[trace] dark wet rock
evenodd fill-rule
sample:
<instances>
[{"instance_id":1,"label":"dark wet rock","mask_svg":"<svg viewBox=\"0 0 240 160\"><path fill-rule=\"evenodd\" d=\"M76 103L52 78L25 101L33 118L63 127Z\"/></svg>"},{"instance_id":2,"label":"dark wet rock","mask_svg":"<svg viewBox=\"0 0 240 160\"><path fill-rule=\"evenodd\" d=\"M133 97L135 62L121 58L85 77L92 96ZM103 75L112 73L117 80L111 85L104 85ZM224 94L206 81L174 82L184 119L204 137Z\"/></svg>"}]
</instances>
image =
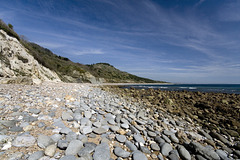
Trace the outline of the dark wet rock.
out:
<instances>
[{"instance_id":1,"label":"dark wet rock","mask_svg":"<svg viewBox=\"0 0 240 160\"><path fill-rule=\"evenodd\" d=\"M189 150L185 150L187 149L183 146L180 145L176 148L178 148L178 150L180 157L184 160L191 160L191 156L189 152L187 151Z\"/></svg>"},{"instance_id":2,"label":"dark wet rock","mask_svg":"<svg viewBox=\"0 0 240 160\"><path fill-rule=\"evenodd\" d=\"M195 152L200 154L206 158L209 159L220 160L220 158L217 153L213 150L212 150L209 148L207 148L201 145L200 143L196 142L191 142L190 145L194 150Z\"/></svg>"},{"instance_id":3,"label":"dark wet rock","mask_svg":"<svg viewBox=\"0 0 240 160\"><path fill-rule=\"evenodd\" d=\"M211 132L210 134L212 137L217 139L221 141L229 146L231 146L231 143L225 138L221 135L215 132Z\"/></svg>"}]
</instances>

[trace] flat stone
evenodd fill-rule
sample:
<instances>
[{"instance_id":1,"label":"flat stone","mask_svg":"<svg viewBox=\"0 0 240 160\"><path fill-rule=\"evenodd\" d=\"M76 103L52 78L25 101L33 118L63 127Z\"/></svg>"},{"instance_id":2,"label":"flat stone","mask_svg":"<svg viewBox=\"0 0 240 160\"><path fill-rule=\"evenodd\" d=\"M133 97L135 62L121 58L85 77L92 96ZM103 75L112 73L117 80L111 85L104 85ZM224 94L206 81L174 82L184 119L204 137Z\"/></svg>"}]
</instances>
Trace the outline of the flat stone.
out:
<instances>
[{"instance_id":1,"label":"flat stone","mask_svg":"<svg viewBox=\"0 0 240 160\"><path fill-rule=\"evenodd\" d=\"M171 160L179 160L179 158L176 154L172 153L167 157Z\"/></svg>"},{"instance_id":2,"label":"flat stone","mask_svg":"<svg viewBox=\"0 0 240 160\"><path fill-rule=\"evenodd\" d=\"M125 143L126 146L132 151L136 151L137 149L137 147L131 142L127 140Z\"/></svg>"},{"instance_id":3,"label":"flat stone","mask_svg":"<svg viewBox=\"0 0 240 160\"><path fill-rule=\"evenodd\" d=\"M120 128L117 126L110 126L110 130L114 132L118 131Z\"/></svg>"},{"instance_id":4,"label":"flat stone","mask_svg":"<svg viewBox=\"0 0 240 160\"><path fill-rule=\"evenodd\" d=\"M44 154L45 152L45 155L52 157L54 156L56 149L56 145L52 144L53 145L50 145L46 148Z\"/></svg>"},{"instance_id":5,"label":"flat stone","mask_svg":"<svg viewBox=\"0 0 240 160\"><path fill-rule=\"evenodd\" d=\"M156 143L152 143L150 146L152 150L157 151L161 150L160 149L159 145Z\"/></svg>"},{"instance_id":6,"label":"flat stone","mask_svg":"<svg viewBox=\"0 0 240 160\"><path fill-rule=\"evenodd\" d=\"M171 143L171 141L167 136L163 134L162 137L167 143Z\"/></svg>"},{"instance_id":7,"label":"flat stone","mask_svg":"<svg viewBox=\"0 0 240 160\"><path fill-rule=\"evenodd\" d=\"M184 160L191 160L191 156L189 152L186 150L184 146L179 145L177 148L178 148L178 150L180 157Z\"/></svg>"},{"instance_id":8,"label":"flat stone","mask_svg":"<svg viewBox=\"0 0 240 160\"><path fill-rule=\"evenodd\" d=\"M144 144L145 144L145 141L142 136L138 134L134 134L133 137L135 141L140 143L140 142Z\"/></svg>"},{"instance_id":9,"label":"flat stone","mask_svg":"<svg viewBox=\"0 0 240 160\"><path fill-rule=\"evenodd\" d=\"M45 148L50 145L54 143L54 142L49 136L43 135L39 135L37 141L38 146L41 148Z\"/></svg>"},{"instance_id":10,"label":"flat stone","mask_svg":"<svg viewBox=\"0 0 240 160\"><path fill-rule=\"evenodd\" d=\"M86 155L90 154L95 150L96 146L96 143L95 145L90 145L86 146L79 151L78 154L79 157L82 157Z\"/></svg>"},{"instance_id":11,"label":"flat stone","mask_svg":"<svg viewBox=\"0 0 240 160\"><path fill-rule=\"evenodd\" d=\"M162 155L167 156L168 156L171 151L173 150L172 146L168 143L164 143L161 147L161 151Z\"/></svg>"},{"instance_id":12,"label":"flat stone","mask_svg":"<svg viewBox=\"0 0 240 160\"><path fill-rule=\"evenodd\" d=\"M107 129L100 127L102 128L97 128L93 129L93 132L97 134L102 134L107 132Z\"/></svg>"},{"instance_id":13,"label":"flat stone","mask_svg":"<svg viewBox=\"0 0 240 160\"><path fill-rule=\"evenodd\" d=\"M102 122L94 122L93 125L95 127L100 128L102 124L100 123Z\"/></svg>"},{"instance_id":14,"label":"flat stone","mask_svg":"<svg viewBox=\"0 0 240 160\"><path fill-rule=\"evenodd\" d=\"M13 146L20 147L29 147L33 145L34 145L34 144L36 140L33 136L29 135L23 135L21 136L17 136L15 140L13 142Z\"/></svg>"},{"instance_id":15,"label":"flat stone","mask_svg":"<svg viewBox=\"0 0 240 160\"><path fill-rule=\"evenodd\" d=\"M144 146L140 144L140 149L142 152L147 154L151 154L151 152L147 146Z\"/></svg>"},{"instance_id":16,"label":"flat stone","mask_svg":"<svg viewBox=\"0 0 240 160\"><path fill-rule=\"evenodd\" d=\"M89 119L91 118L92 114L90 111L85 111L84 114L85 117Z\"/></svg>"},{"instance_id":17,"label":"flat stone","mask_svg":"<svg viewBox=\"0 0 240 160\"><path fill-rule=\"evenodd\" d=\"M76 160L76 157L73 155L67 155L61 158L59 159L62 160Z\"/></svg>"},{"instance_id":18,"label":"flat stone","mask_svg":"<svg viewBox=\"0 0 240 160\"><path fill-rule=\"evenodd\" d=\"M0 124L1 124L6 127L12 127L16 126L16 122L18 121L12 120L7 121L9 120L0 120Z\"/></svg>"},{"instance_id":19,"label":"flat stone","mask_svg":"<svg viewBox=\"0 0 240 160\"><path fill-rule=\"evenodd\" d=\"M71 132L72 132L72 130L66 127L64 129L63 127L60 131L61 134L65 134L66 135Z\"/></svg>"},{"instance_id":20,"label":"flat stone","mask_svg":"<svg viewBox=\"0 0 240 160\"><path fill-rule=\"evenodd\" d=\"M22 132L23 131L23 127L19 127L15 126L11 128L10 127L9 131L14 132Z\"/></svg>"},{"instance_id":21,"label":"flat stone","mask_svg":"<svg viewBox=\"0 0 240 160\"><path fill-rule=\"evenodd\" d=\"M53 123L53 126L60 128L66 128L65 124L60 120L57 120L57 121Z\"/></svg>"},{"instance_id":22,"label":"flat stone","mask_svg":"<svg viewBox=\"0 0 240 160\"><path fill-rule=\"evenodd\" d=\"M157 135L155 132L149 131L147 132L150 137L156 137Z\"/></svg>"},{"instance_id":23,"label":"flat stone","mask_svg":"<svg viewBox=\"0 0 240 160\"><path fill-rule=\"evenodd\" d=\"M73 116L72 118L71 113L67 112L62 112L62 117L61 115L62 120L66 121L67 120L73 119Z\"/></svg>"},{"instance_id":24,"label":"flat stone","mask_svg":"<svg viewBox=\"0 0 240 160\"><path fill-rule=\"evenodd\" d=\"M88 134L92 132L93 131L91 127L92 126L84 126L82 130L82 134Z\"/></svg>"},{"instance_id":25,"label":"flat stone","mask_svg":"<svg viewBox=\"0 0 240 160\"><path fill-rule=\"evenodd\" d=\"M67 149L69 142L65 140L59 140L57 143L57 147L63 150Z\"/></svg>"},{"instance_id":26,"label":"flat stone","mask_svg":"<svg viewBox=\"0 0 240 160\"><path fill-rule=\"evenodd\" d=\"M119 147L116 147L114 150L114 154L118 156L118 157L127 158L130 156L130 152L128 152Z\"/></svg>"},{"instance_id":27,"label":"flat stone","mask_svg":"<svg viewBox=\"0 0 240 160\"><path fill-rule=\"evenodd\" d=\"M133 154L133 160L147 160L147 158L142 152L138 151L134 151Z\"/></svg>"},{"instance_id":28,"label":"flat stone","mask_svg":"<svg viewBox=\"0 0 240 160\"><path fill-rule=\"evenodd\" d=\"M39 122L38 125L39 128L41 128L45 127L45 123L43 122Z\"/></svg>"},{"instance_id":29,"label":"flat stone","mask_svg":"<svg viewBox=\"0 0 240 160\"><path fill-rule=\"evenodd\" d=\"M95 149L95 151L93 155L93 159L96 160L109 160L110 158L110 149L108 144L106 143L102 143L98 145Z\"/></svg>"},{"instance_id":30,"label":"flat stone","mask_svg":"<svg viewBox=\"0 0 240 160\"><path fill-rule=\"evenodd\" d=\"M77 134L74 132L69 132L66 136L65 140L67 140L69 142L73 140L76 140L77 138Z\"/></svg>"},{"instance_id":31,"label":"flat stone","mask_svg":"<svg viewBox=\"0 0 240 160\"><path fill-rule=\"evenodd\" d=\"M170 137L171 141L177 143L179 143L179 139L174 135L176 134L171 134Z\"/></svg>"},{"instance_id":32,"label":"flat stone","mask_svg":"<svg viewBox=\"0 0 240 160\"><path fill-rule=\"evenodd\" d=\"M116 140L119 142L124 143L126 140L126 136L122 135L116 135Z\"/></svg>"},{"instance_id":33,"label":"flat stone","mask_svg":"<svg viewBox=\"0 0 240 160\"><path fill-rule=\"evenodd\" d=\"M63 135L57 134L55 134L51 136L50 135L51 139L55 142L59 142L57 141L61 139Z\"/></svg>"},{"instance_id":34,"label":"flat stone","mask_svg":"<svg viewBox=\"0 0 240 160\"><path fill-rule=\"evenodd\" d=\"M44 156L44 152L42 151L39 151L35 152L29 156L28 160L37 160Z\"/></svg>"},{"instance_id":35,"label":"flat stone","mask_svg":"<svg viewBox=\"0 0 240 160\"><path fill-rule=\"evenodd\" d=\"M83 143L79 140L74 140L70 142L65 152L65 155L76 155L81 149L82 147L83 149Z\"/></svg>"},{"instance_id":36,"label":"flat stone","mask_svg":"<svg viewBox=\"0 0 240 160\"><path fill-rule=\"evenodd\" d=\"M42 111L40 109L30 108L29 111L31 113L38 114Z\"/></svg>"}]
</instances>

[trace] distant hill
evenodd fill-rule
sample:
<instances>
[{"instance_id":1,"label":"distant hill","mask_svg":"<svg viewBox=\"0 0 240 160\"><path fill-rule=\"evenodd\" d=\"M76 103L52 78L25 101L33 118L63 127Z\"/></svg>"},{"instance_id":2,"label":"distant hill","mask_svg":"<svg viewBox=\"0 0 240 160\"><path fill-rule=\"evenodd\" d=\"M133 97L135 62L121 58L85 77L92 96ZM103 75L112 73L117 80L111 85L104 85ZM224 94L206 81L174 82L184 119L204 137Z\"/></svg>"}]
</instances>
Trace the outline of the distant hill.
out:
<instances>
[{"instance_id":1,"label":"distant hill","mask_svg":"<svg viewBox=\"0 0 240 160\"><path fill-rule=\"evenodd\" d=\"M7 25L2 21L0 19L0 29L6 32L10 36L16 38L16 41L20 40L20 42L25 48L26 52L33 56L35 60L37 60L39 64L49 69L57 74L60 79L64 82L71 82L80 83L84 82L97 83L101 83L105 82L110 83L159 83L162 81L156 81L149 79L140 77L121 71L117 69L113 66L107 63L100 63L88 65L84 65L79 63L75 63L68 59L69 58L59 56L53 53L48 49L42 47L34 43L29 42L23 39L19 38L18 34L14 31L11 25ZM2 60L7 58L6 54L1 53L0 58L2 64L5 62ZM5 74L2 74L2 77L10 77ZM27 75L23 73L25 71L21 71L23 75Z\"/></svg>"}]
</instances>

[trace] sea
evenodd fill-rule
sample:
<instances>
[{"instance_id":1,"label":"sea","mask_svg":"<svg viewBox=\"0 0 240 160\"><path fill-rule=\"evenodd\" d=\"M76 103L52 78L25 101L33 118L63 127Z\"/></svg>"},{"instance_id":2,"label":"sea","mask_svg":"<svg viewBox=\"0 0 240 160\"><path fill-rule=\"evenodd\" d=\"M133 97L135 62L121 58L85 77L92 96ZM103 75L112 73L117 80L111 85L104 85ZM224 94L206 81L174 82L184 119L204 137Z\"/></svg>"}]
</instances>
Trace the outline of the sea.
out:
<instances>
[{"instance_id":1,"label":"sea","mask_svg":"<svg viewBox=\"0 0 240 160\"><path fill-rule=\"evenodd\" d=\"M172 91L181 91L185 90L187 91L191 91L198 92L196 91L205 92L224 93L233 94L240 94L240 84L161 84L163 85L157 84L146 84L142 85L140 84L138 85L129 85L124 87L126 88L130 88L130 87L138 89L148 89L150 88L163 90Z\"/></svg>"}]
</instances>

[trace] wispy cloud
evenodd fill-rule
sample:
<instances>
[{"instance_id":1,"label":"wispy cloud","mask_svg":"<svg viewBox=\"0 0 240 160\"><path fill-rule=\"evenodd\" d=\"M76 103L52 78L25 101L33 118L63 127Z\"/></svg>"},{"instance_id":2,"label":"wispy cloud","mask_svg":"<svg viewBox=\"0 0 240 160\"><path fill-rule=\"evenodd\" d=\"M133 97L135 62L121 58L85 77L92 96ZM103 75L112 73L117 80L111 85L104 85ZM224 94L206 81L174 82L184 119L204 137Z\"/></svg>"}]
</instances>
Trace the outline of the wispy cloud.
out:
<instances>
[{"instance_id":1,"label":"wispy cloud","mask_svg":"<svg viewBox=\"0 0 240 160\"><path fill-rule=\"evenodd\" d=\"M80 56L83 55L95 54L98 55L104 54L105 53L101 50L103 49L86 49L84 50L80 50L72 51L74 50L70 51L69 52L69 53Z\"/></svg>"}]
</instances>

